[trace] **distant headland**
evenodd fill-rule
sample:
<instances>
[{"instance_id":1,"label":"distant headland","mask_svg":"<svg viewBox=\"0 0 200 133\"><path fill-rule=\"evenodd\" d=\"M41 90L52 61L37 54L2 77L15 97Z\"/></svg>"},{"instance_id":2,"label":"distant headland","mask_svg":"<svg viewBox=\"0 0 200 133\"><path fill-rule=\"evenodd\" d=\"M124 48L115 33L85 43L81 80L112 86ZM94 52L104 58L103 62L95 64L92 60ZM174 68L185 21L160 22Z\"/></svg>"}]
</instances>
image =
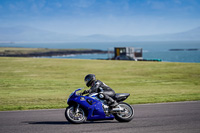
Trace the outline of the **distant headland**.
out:
<instances>
[{"instance_id":1,"label":"distant headland","mask_svg":"<svg viewBox=\"0 0 200 133\"><path fill-rule=\"evenodd\" d=\"M100 50L96 49L56 49L40 48L25 48L9 47L0 47L0 57L34 57L51 56L58 56L63 55L80 54L86 54L103 53L107 53L107 51Z\"/></svg>"}]
</instances>

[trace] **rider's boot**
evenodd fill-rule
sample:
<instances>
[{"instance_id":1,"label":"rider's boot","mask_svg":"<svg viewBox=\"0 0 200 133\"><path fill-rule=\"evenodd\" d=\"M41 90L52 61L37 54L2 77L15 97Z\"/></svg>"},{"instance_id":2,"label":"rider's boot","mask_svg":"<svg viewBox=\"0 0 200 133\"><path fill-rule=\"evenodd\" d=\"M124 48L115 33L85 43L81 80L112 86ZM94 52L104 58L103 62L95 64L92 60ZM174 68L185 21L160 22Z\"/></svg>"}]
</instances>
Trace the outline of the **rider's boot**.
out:
<instances>
[{"instance_id":1,"label":"rider's boot","mask_svg":"<svg viewBox=\"0 0 200 133\"><path fill-rule=\"evenodd\" d=\"M115 101L113 101L109 106L113 108L117 106L119 104Z\"/></svg>"},{"instance_id":2,"label":"rider's boot","mask_svg":"<svg viewBox=\"0 0 200 133\"><path fill-rule=\"evenodd\" d=\"M116 107L118 104L113 98L109 97L107 98L108 100L108 106L110 106L112 108Z\"/></svg>"}]
</instances>

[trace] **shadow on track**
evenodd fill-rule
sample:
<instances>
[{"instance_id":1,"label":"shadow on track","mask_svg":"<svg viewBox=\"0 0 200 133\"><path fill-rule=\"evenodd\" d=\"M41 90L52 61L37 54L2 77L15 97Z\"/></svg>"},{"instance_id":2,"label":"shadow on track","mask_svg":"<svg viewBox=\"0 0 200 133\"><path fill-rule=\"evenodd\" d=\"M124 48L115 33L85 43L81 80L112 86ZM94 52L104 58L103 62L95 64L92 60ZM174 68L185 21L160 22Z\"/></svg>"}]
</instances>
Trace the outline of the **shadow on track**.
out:
<instances>
[{"instance_id":1,"label":"shadow on track","mask_svg":"<svg viewBox=\"0 0 200 133\"><path fill-rule=\"evenodd\" d=\"M31 124L46 125L59 125L72 124L70 122L66 121L30 121L28 122L22 122L25 123ZM87 121L81 124L89 124L100 123L98 124L103 123L116 123L116 121Z\"/></svg>"},{"instance_id":2,"label":"shadow on track","mask_svg":"<svg viewBox=\"0 0 200 133\"><path fill-rule=\"evenodd\" d=\"M33 124L37 124L41 125L39 124L44 125L42 124L47 125L58 125L71 124L67 121L38 121L36 122L30 121L28 122L22 122L24 123Z\"/></svg>"}]
</instances>

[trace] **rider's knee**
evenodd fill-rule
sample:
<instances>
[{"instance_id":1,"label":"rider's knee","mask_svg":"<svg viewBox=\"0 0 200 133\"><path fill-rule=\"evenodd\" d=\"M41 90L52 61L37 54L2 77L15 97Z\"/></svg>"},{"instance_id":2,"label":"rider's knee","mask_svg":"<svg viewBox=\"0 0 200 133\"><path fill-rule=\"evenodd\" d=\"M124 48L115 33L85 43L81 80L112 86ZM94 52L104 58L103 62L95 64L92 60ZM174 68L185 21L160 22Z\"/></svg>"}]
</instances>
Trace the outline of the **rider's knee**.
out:
<instances>
[{"instance_id":1,"label":"rider's knee","mask_svg":"<svg viewBox=\"0 0 200 133\"><path fill-rule=\"evenodd\" d=\"M103 99L105 99L105 95L103 93L99 93L98 96L98 98Z\"/></svg>"}]
</instances>

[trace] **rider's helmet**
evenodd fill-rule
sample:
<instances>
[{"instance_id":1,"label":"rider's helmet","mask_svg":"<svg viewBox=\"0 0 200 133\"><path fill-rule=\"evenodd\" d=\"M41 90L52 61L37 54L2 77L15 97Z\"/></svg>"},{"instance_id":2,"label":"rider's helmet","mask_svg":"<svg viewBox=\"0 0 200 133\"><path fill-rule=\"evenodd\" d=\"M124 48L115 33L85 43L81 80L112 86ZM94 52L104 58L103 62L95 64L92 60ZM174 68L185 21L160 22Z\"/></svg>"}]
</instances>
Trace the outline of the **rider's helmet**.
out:
<instances>
[{"instance_id":1,"label":"rider's helmet","mask_svg":"<svg viewBox=\"0 0 200 133\"><path fill-rule=\"evenodd\" d=\"M92 86L93 82L96 81L96 78L94 74L89 74L87 75L86 75L84 80L86 84L87 88L88 87Z\"/></svg>"}]
</instances>

